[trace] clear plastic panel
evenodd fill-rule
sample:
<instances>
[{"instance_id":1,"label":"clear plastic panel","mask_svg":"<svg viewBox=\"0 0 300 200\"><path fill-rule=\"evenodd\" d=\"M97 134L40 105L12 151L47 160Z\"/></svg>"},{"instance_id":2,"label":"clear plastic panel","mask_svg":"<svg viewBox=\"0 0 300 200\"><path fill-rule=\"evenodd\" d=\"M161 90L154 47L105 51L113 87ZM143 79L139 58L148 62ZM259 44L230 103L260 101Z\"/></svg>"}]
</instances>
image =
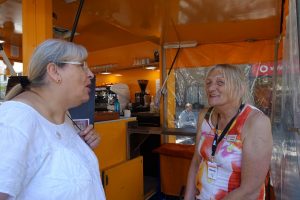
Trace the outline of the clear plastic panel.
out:
<instances>
[{"instance_id":1,"label":"clear plastic panel","mask_svg":"<svg viewBox=\"0 0 300 200\"><path fill-rule=\"evenodd\" d=\"M271 176L276 198L285 200L292 199L300 199L300 193L299 187L300 183L299 169L300 157L300 140L299 136L300 120L300 100L299 57L298 34L297 29L296 0L289 0L289 14L286 25L286 37L284 38L283 61L282 87L279 87L280 82L276 84L276 107L274 112L273 137L274 143L271 167Z\"/></svg>"},{"instance_id":2,"label":"clear plastic panel","mask_svg":"<svg viewBox=\"0 0 300 200\"><path fill-rule=\"evenodd\" d=\"M208 106L205 90L205 77L207 72L211 66L207 66L203 67L193 67L188 68L180 67L175 69L173 75L174 73L175 86L168 85L168 97L170 102L173 97L175 105L169 104L168 112L168 116L173 116L173 118L169 117L168 122L169 128L183 128L182 124L182 116L188 113L194 116L197 123L198 119L198 114L200 110ZM234 65L243 69L248 80L248 84L251 95L250 102L263 111L266 115L270 116L272 104L271 105L272 95L272 77L274 66L274 62L263 62L265 63L245 64L240 64ZM191 104L191 108L190 112L187 112L187 104ZM184 143L182 137L178 137L178 143ZM197 124L187 126L187 127L196 129ZM281 70L283 66L279 65L279 70ZM192 122L184 122L187 123L192 124Z\"/></svg>"}]
</instances>

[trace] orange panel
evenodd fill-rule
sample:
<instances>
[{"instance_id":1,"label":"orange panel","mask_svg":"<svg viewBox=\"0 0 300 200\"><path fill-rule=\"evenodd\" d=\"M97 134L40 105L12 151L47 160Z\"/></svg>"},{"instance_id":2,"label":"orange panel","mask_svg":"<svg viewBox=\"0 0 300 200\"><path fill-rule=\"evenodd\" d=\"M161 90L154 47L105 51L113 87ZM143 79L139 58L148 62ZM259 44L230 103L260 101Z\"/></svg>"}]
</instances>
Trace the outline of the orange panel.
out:
<instances>
[{"instance_id":1,"label":"orange panel","mask_svg":"<svg viewBox=\"0 0 300 200\"><path fill-rule=\"evenodd\" d=\"M106 195L107 200L144 200L143 167L143 158L144 157L140 156L122 163L121 163L106 170L104 170L102 174L104 179L103 183Z\"/></svg>"},{"instance_id":2,"label":"orange panel","mask_svg":"<svg viewBox=\"0 0 300 200\"><path fill-rule=\"evenodd\" d=\"M52 2L48 0L36 0L32 1L23 1L22 4L23 29L23 40L22 44L23 50L23 58L24 74L27 74L28 70L28 66L31 55L37 45L44 40L52 37Z\"/></svg>"},{"instance_id":3,"label":"orange panel","mask_svg":"<svg viewBox=\"0 0 300 200\"><path fill-rule=\"evenodd\" d=\"M155 152L160 154L160 162L161 184L161 189L163 193L170 195L179 196L181 191L182 187L186 185L188 172L195 148L195 145L191 145L173 144L168 143L160 146L159 148L155 149Z\"/></svg>"},{"instance_id":4,"label":"orange panel","mask_svg":"<svg viewBox=\"0 0 300 200\"><path fill-rule=\"evenodd\" d=\"M281 5L282 1L276 0L247 0L239 1L217 0L219 1L205 0L198 1L192 0L138 0L114 0L106 1L100 0L94 1L85 1L84 5L78 26L79 35L75 37L75 41L85 46L92 51L144 41L151 41L160 44L171 41L176 41L195 40L201 43L211 43L226 42L243 41L251 39L273 39L279 35L281 12ZM79 2L67 3L60 0L53 0L54 11L57 16L56 25L71 29Z\"/></svg>"},{"instance_id":5,"label":"orange panel","mask_svg":"<svg viewBox=\"0 0 300 200\"><path fill-rule=\"evenodd\" d=\"M136 58L143 58L147 57L151 59L153 59L154 55L154 50L158 49L159 51L161 47L151 42L141 42L143 43L138 43L129 45L119 46L121 47L110 48L105 50L89 52L88 62L90 66L97 66L110 63L114 63L117 64L117 68L119 69L126 68L133 65L135 57Z\"/></svg>"},{"instance_id":6,"label":"orange panel","mask_svg":"<svg viewBox=\"0 0 300 200\"><path fill-rule=\"evenodd\" d=\"M42 42L46 39L52 38L52 5L51 1L47 0L36 0L35 16L36 20L36 40L37 44L41 43Z\"/></svg>"},{"instance_id":7,"label":"orange panel","mask_svg":"<svg viewBox=\"0 0 300 200\"><path fill-rule=\"evenodd\" d=\"M222 63L236 64L249 63L255 63L260 62L273 61L274 59L275 40L262 40L264 41L248 42L244 42L217 44L206 44L200 45L195 48L190 48L182 49L178 58L175 64L176 67L180 67L184 66L186 67L201 66L209 66ZM171 63L177 50L172 49L167 51L167 63ZM279 59L282 55L282 44L279 50Z\"/></svg>"},{"instance_id":8,"label":"orange panel","mask_svg":"<svg viewBox=\"0 0 300 200\"><path fill-rule=\"evenodd\" d=\"M100 134L101 138L101 142L97 148L94 151L97 157L100 164L100 169L102 170L107 168L125 161L126 159L126 132L127 122L130 121L134 120L134 118L129 118L131 119L125 119L109 121L95 123L94 127L96 131Z\"/></svg>"},{"instance_id":9,"label":"orange panel","mask_svg":"<svg viewBox=\"0 0 300 200\"><path fill-rule=\"evenodd\" d=\"M181 191L182 187L186 185L188 172L191 160L183 158L175 157L170 156L160 155L160 162L161 184L161 191L165 194L170 195L179 196Z\"/></svg>"},{"instance_id":10,"label":"orange panel","mask_svg":"<svg viewBox=\"0 0 300 200\"><path fill-rule=\"evenodd\" d=\"M279 35L282 1L278 0L250 0L236 1L220 0L216 1L206 0L197 1L193 0L138 0L112 0L108 1L100 0L85 1L80 17L77 28L78 35L75 36L75 42L85 45L89 51L93 51L145 41L149 41L159 44L170 41L176 41L195 40L199 43L211 43L241 41L252 39L273 39ZM53 22L55 26L71 30L80 1L65 1L61 0L45 1L30 0L32 1L9 0L1 3L0 11L1 15L0 22L0 36L5 38L10 43L21 47L21 35L20 31L16 34L6 31L10 28L6 28L4 24L11 21L19 26L21 25L21 15L22 3L26 8L30 4L37 4L37 10L33 6L31 10L34 15L38 12L39 18L31 21L38 26L51 23L52 15L45 14L50 18L44 23L45 6L47 11L53 12L50 4L53 3L53 11L54 15ZM32 33L33 28L29 30L24 29L25 32ZM46 33L51 34L51 29L48 29ZM24 18L27 25L28 20ZM288 5L288 0L284 2ZM41 30L45 30L41 26Z\"/></svg>"},{"instance_id":11,"label":"orange panel","mask_svg":"<svg viewBox=\"0 0 300 200\"><path fill-rule=\"evenodd\" d=\"M195 40L201 44L216 43L233 42L237 42L251 40L263 40L267 39L274 38L280 34L280 19L277 15L276 18L270 18L262 20L248 20L240 21L218 22L213 22L198 24L177 25L175 28L179 34L180 40L185 41L190 41ZM179 41L175 31L171 30L167 37L164 42L170 42Z\"/></svg>"}]
</instances>

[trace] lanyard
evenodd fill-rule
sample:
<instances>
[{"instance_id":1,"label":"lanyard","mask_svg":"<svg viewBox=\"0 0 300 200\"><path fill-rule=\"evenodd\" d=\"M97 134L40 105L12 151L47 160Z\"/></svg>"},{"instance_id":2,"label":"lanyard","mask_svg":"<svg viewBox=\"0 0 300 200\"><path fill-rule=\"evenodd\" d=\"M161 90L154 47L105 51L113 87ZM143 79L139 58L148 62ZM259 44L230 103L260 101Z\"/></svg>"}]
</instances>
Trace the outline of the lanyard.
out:
<instances>
[{"instance_id":1,"label":"lanyard","mask_svg":"<svg viewBox=\"0 0 300 200\"><path fill-rule=\"evenodd\" d=\"M215 155L216 150L218 145L220 142L224 137L227 133L229 129L235 120L238 115L242 110L244 106L244 104L241 104L238 111L235 115L229 122L226 126L224 130L222 132L220 136L218 138L217 130L218 130L219 114L218 115L217 121L216 128L215 136L212 144L212 151L211 156L214 157Z\"/></svg>"}]
</instances>

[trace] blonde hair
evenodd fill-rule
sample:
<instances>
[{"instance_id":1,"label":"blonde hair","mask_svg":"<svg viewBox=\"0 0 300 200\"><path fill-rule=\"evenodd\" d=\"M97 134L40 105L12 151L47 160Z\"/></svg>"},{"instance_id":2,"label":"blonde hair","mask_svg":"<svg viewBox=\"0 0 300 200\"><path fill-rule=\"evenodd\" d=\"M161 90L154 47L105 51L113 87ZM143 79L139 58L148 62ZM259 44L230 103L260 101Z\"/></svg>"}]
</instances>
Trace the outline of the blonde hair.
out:
<instances>
[{"instance_id":1,"label":"blonde hair","mask_svg":"<svg viewBox=\"0 0 300 200\"><path fill-rule=\"evenodd\" d=\"M218 64L208 70L206 77L207 78L209 74L213 71L217 69L220 69L223 73L225 80L225 87L231 96L239 98L240 102L243 103L251 103L251 95L249 91L248 83L248 79L246 78L245 74L241 69L240 67L232 65L226 64Z\"/></svg>"},{"instance_id":2,"label":"blonde hair","mask_svg":"<svg viewBox=\"0 0 300 200\"><path fill-rule=\"evenodd\" d=\"M47 65L50 63L55 63L58 67L62 67L66 64L62 64L61 62L72 61L76 61L81 62L87 59L87 50L83 46L75 44L71 42L66 41L57 39L48 39L39 45L35 50L32 56L30 61L29 66L28 78L30 82L29 88L32 87L40 87L46 84L45 80L47 69ZM17 85L13 87L7 95L6 94L5 100L9 100L13 98L24 91L25 91L21 84L17 84Z\"/></svg>"}]
</instances>

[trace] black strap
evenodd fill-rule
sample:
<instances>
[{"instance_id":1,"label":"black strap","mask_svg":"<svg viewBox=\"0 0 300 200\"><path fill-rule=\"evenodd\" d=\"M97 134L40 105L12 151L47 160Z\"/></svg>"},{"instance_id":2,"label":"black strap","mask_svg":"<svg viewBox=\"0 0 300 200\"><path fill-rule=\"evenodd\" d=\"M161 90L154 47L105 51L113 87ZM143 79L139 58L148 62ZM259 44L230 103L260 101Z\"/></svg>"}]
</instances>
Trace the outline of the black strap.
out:
<instances>
[{"instance_id":1,"label":"black strap","mask_svg":"<svg viewBox=\"0 0 300 200\"><path fill-rule=\"evenodd\" d=\"M217 147L220 142L224 137L227 133L233 123L237 117L238 115L242 110L244 106L244 104L241 104L238 111L235 115L229 122L226 126L225 129L224 129L219 137L218 136L217 132L218 130L219 115L218 113L218 118L217 120L215 136L212 144L212 151L211 156L214 157Z\"/></svg>"},{"instance_id":2,"label":"black strap","mask_svg":"<svg viewBox=\"0 0 300 200\"><path fill-rule=\"evenodd\" d=\"M72 118L68 113L66 113L67 117L72 121L73 125L77 126L75 127L79 129L79 131L83 131L82 130Z\"/></svg>"},{"instance_id":3,"label":"black strap","mask_svg":"<svg viewBox=\"0 0 300 200\"><path fill-rule=\"evenodd\" d=\"M206 113L204 119L208 122L209 122L209 118L211 113L213 109L213 107L210 107Z\"/></svg>"}]
</instances>

